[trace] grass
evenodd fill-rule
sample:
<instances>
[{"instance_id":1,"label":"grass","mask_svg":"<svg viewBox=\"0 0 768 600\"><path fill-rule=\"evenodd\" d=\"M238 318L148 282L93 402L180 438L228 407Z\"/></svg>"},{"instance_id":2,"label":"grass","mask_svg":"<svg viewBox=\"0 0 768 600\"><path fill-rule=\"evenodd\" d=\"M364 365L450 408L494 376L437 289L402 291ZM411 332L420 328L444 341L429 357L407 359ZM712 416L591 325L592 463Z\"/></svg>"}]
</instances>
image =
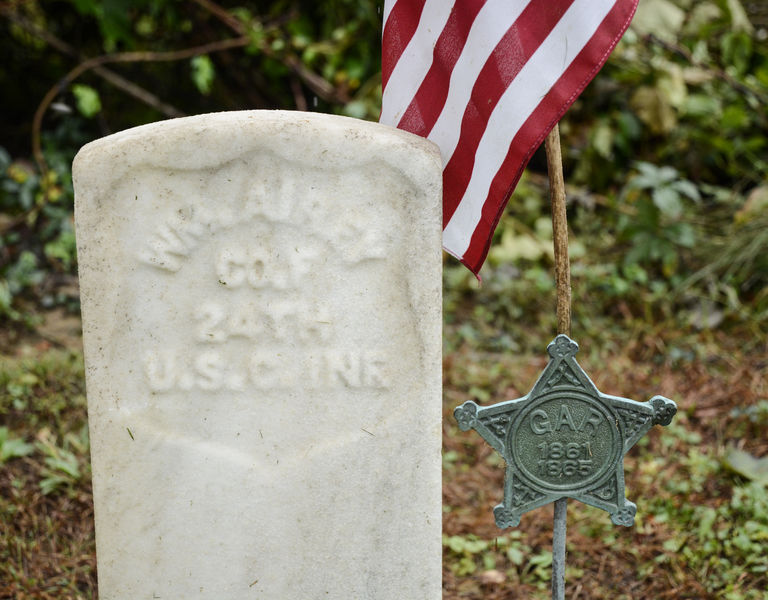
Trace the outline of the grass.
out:
<instances>
[{"instance_id":1,"label":"grass","mask_svg":"<svg viewBox=\"0 0 768 600\"><path fill-rule=\"evenodd\" d=\"M671 427L655 428L628 453L625 462L627 497L639 506L634 528L613 527L606 513L571 500L569 518L566 597L626 599L665 598L760 600L768 598L765 554L768 549L768 491L760 473L741 473L730 459L729 448L738 447L747 455L768 455L768 387L766 351L745 354L733 347L733 340L710 332L693 337L681 334L619 338L619 331L605 326L599 348L587 348L583 339L579 361L602 391L644 401L658 392L675 400L680 409ZM543 352L518 356L487 351L496 342L457 333L458 345L445 357L444 494L444 599L549 598L552 506L526 513L519 528L499 532L493 522L492 507L500 501L504 468L497 456L474 431L461 432L451 417L452 408L469 398L488 404L526 394L544 363ZM669 348L694 347L698 352L682 358ZM664 343L665 353L645 347L650 340ZM632 359L614 352L622 344Z\"/></svg>"},{"instance_id":2,"label":"grass","mask_svg":"<svg viewBox=\"0 0 768 600\"><path fill-rule=\"evenodd\" d=\"M96 582L94 552L93 517L82 359L78 354L59 350L47 352L36 358L0 360L0 418L4 424L0 433L0 569L0 598L19 600L77 599L95 597Z\"/></svg>"},{"instance_id":3,"label":"grass","mask_svg":"<svg viewBox=\"0 0 768 600\"><path fill-rule=\"evenodd\" d=\"M627 497L639 504L635 528L613 527L607 513L570 501L566 597L626 599L667 598L762 600L767 598L768 496L764 480L729 462L730 447L754 456L768 455L768 382L764 352L742 353L731 339L710 332L691 339L639 336L623 340L609 327L597 348L583 340L579 361L602 391L639 399L660 393L673 398L681 408L672 427L654 429L628 454L625 462ZM76 352L48 349L26 358L0 359L0 596L4 600L88 599L97 597L92 505L82 357ZM485 323L481 314L446 327L444 367L444 599L548 598L551 567L551 506L524 515L520 527L500 532L493 523L492 509L501 496L504 463L474 432L460 432L451 415L453 408L470 397L485 404L525 394L544 365L543 351L506 352L484 337ZM546 331L527 330L530 345L546 344ZM668 350L688 346L699 349L691 355ZM659 338L667 352L658 355Z\"/></svg>"}]
</instances>

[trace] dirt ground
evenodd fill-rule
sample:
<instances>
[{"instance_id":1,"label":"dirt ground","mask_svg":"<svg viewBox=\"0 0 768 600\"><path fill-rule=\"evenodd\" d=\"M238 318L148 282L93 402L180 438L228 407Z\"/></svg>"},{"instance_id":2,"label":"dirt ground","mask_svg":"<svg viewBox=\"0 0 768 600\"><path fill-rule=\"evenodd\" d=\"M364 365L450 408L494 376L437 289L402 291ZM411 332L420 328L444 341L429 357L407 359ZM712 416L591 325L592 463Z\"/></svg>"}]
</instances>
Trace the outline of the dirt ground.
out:
<instances>
[{"instance_id":1,"label":"dirt ground","mask_svg":"<svg viewBox=\"0 0 768 600\"><path fill-rule=\"evenodd\" d=\"M625 457L626 496L638 505L636 524L631 529L613 526L607 513L569 501L566 599L727 598L768 599L765 555L768 548L768 518L763 488L728 463L728 452L737 449L759 458L768 454L768 359L764 351L743 353L726 339L714 339L708 355L687 360L659 360L642 340L628 345L627 354L602 361L588 355L578 360L602 391L643 401L658 393L676 400L679 409L673 428L655 428ZM3 536L0 599L97 598L92 499L87 448L78 452L76 438L86 421L82 367L76 366L81 348L78 318L59 313L48 317L33 336L4 333L0 342L7 365L44 363L50 354L70 356L38 372L26 405L4 403L2 415L12 432L35 441L38 449L57 444L78 457L80 476L44 494L40 479L50 472L50 456L33 454L6 462L0 471ZM519 527L502 531L494 525L492 509L501 499L504 463L474 431L460 432L452 416L453 408L470 398L485 404L525 395L546 363L544 356L483 353L461 345L444 356L444 520L443 599L484 599L549 598L552 506L544 507L525 514ZM21 376L5 374L6 388Z\"/></svg>"}]
</instances>

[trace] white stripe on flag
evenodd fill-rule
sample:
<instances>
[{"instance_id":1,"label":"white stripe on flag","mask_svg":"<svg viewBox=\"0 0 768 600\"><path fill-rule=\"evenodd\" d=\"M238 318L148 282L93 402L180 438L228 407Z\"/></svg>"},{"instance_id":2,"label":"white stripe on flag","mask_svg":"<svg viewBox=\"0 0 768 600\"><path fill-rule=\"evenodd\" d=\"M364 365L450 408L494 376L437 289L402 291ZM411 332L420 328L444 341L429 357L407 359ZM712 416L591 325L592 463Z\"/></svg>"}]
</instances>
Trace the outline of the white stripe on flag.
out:
<instances>
[{"instance_id":1,"label":"white stripe on flag","mask_svg":"<svg viewBox=\"0 0 768 600\"><path fill-rule=\"evenodd\" d=\"M385 24L393 7L397 0L384 0L383 14L382 23Z\"/></svg>"},{"instance_id":2,"label":"white stripe on flag","mask_svg":"<svg viewBox=\"0 0 768 600\"><path fill-rule=\"evenodd\" d=\"M479 222L492 180L505 159L510 142L544 97L595 33L600 24L615 5L615 0L576 0L505 91L491 115L476 152L474 166L470 181L460 203L443 232L443 246L456 256L463 257L467 250L476 227Z\"/></svg>"},{"instance_id":3,"label":"white stripe on flag","mask_svg":"<svg viewBox=\"0 0 768 600\"><path fill-rule=\"evenodd\" d=\"M444 166L447 165L459 141L463 116L475 83L487 59L512 25L530 2L530 0L513 2L509 0L489 0L478 13L468 35L466 44L451 74L448 96L439 117L427 138L437 144L440 148Z\"/></svg>"},{"instance_id":4,"label":"white stripe on flag","mask_svg":"<svg viewBox=\"0 0 768 600\"><path fill-rule=\"evenodd\" d=\"M383 91L381 123L396 126L418 90L432 63L434 47L449 18L454 2L447 0L427 0L423 8L418 27L394 68Z\"/></svg>"}]
</instances>

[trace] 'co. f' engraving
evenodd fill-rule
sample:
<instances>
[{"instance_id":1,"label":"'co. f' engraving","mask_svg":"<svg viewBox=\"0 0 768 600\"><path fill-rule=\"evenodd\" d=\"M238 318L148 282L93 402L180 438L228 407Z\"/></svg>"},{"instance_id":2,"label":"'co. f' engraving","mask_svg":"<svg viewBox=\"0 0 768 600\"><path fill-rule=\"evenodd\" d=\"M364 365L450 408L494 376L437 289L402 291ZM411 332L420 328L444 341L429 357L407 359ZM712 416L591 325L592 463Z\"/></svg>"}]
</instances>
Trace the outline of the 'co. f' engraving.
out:
<instances>
[{"instance_id":1,"label":"'co. f' engraving","mask_svg":"<svg viewBox=\"0 0 768 600\"><path fill-rule=\"evenodd\" d=\"M245 286L256 289L271 287L282 289L298 285L304 276L309 273L317 254L306 248L295 247L292 252L281 252L261 246L243 246L229 245L218 252L215 266L217 281L228 289L235 289Z\"/></svg>"}]
</instances>

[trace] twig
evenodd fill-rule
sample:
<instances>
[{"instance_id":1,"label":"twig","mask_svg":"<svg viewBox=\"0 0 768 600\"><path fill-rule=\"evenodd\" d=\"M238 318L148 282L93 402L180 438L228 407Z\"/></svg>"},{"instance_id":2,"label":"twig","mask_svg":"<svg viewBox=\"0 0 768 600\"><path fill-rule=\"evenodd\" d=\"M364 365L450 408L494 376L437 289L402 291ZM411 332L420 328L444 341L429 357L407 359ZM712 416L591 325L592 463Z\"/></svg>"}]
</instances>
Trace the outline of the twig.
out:
<instances>
[{"instance_id":1,"label":"twig","mask_svg":"<svg viewBox=\"0 0 768 600\"><path fill-rule=\"evenodd\" d=\"M155 109L162 114L170 118L182 117L186 114L173 106L161 100L156 96L144 88L128 80L116 73L104 67L94 67L93 72L114 86L147 105Z\"/></svg>"},{"instance_id":2,"label":"twig","mask_svg":"<svg viewBox=\"0 0 768 600\"><path fill-rule=\"evenodd\" d=\"M294 98L296 109L300 111L306 111L308 107L299 80L292 76L289 81L289 82Z\"/></svg>"},{"instance_id":3,"label":"twig","mask_svg":"<svg viewBox=\"0 0 768 600\"><path fill-rule=\"evenodd\" d=\"M297 56L291 54L277 55L267 44L261 44L258 50L268 57L279 61L289 68L318 96L329 102L346 104L350 99L347 93L337 89L325 79L305 66ZM247 27L224 8L210 0L192 0L197 4L215 16L236 33L243 35L247 32Z\"/></svg>"},{"instance_id":4,"label":"twig","mask_svg":"<svg viewBox=\"0 0 768 600\"><path fill-rule=\"evenodd\" d=\"M114 86L168 117L178 117L186 115L173 106L163 101L146 89L110 70L105 67L94 67L93 72ZM0 6L0 10L9 20L29 33L38 37L44 41L50 46L62 53L82 60L86 60L83 56L67 43L23 17L11 12L4 6Z\"/></svg>"},{"instance_id":5,"label":"twig","mask_svg":"<svg viewBox=\"0 0 768 600\"><path fill-rule=\"evenodd\" d=\"M651 33L644 35L644 40L654 44L685 59L692 65L709 72L742 93L751 95L763 104L768 104L768 96L750 87L739 81L725 71L711 66L695 59L689 50L682 46L664 40Z\"/></svg>"},{"instance_id":6,"label":"twig","mask_svg":"<svg viewBox=\"0 0 768 600\"><path fill-rule=\"evenodd\" d=\"M192 0L202 8L209 12L225 24L236 33L240 35L245 35L247 32L247 28L238 18L234 16L224 8L209 0Z\"/></svg>"},{"instance_id":7,"label":"twig","mask_svg":"<svg viewBox=\"0 0 768 600\"><path fill-rule=\"evenodd\" d=\"M55 85L48 91L38 106L33 119L32 133L33 154L43 177L47 171L47 164L42 153L41 144L41 131L42 119L48 107L59 93L86 71L111 63L152 62L161 62L182 60L196 56L248 45L251 41L246 35L241 37L222 40L180 50L165 52L137 51L103 55L86 60L71 70Z\"/></svg>"}]
</instances>

